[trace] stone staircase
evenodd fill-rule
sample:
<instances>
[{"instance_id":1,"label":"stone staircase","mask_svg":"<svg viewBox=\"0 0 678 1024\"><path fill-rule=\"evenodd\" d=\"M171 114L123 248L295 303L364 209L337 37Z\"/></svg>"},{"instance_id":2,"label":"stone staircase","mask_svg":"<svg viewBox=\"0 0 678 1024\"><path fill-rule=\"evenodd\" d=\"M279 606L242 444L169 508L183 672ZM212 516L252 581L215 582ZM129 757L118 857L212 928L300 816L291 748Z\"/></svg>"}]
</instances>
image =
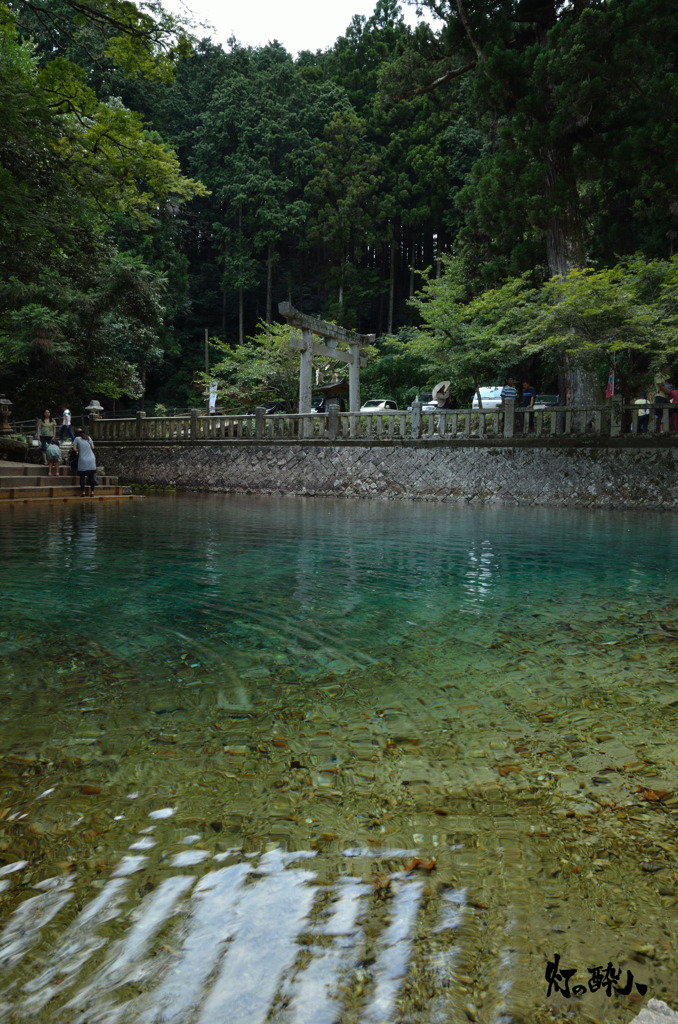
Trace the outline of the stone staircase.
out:
<instances>
[{"instance_id":1,"label":"stone staircase","mask_svg":"<svg viewBox=\"0 0 678 1024\"><path fill-rule=\"evenodd\" d=\"M0 505L23 503L41 503L125 500L136 500L129 487L119 485L116 477L106 476L102 467L95 472L100 485L95 488L94 498L89 497L89 488L86 487L86 498L81 497L78 473L65 466L59 466L58 475L49 475L47 466L0 461Z\"/></svg>"}]
</instances>

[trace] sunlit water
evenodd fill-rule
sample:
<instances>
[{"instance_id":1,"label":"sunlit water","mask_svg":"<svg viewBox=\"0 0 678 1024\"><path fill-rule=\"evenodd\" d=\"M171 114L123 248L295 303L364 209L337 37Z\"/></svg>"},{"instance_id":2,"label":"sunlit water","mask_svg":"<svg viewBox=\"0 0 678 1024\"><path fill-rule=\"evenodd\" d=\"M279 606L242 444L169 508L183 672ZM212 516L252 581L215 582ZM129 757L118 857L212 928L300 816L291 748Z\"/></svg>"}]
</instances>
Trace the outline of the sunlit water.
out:
<instances>
[{"instance_id":1,"label":"sunlit water","mask_svg":"<svg viewBox=\"0 0 678 1024\"><path fill-rule=\"evenodd\" d=\"M435 1024L446 1021L628 1021L651 995L676 1003L678 778L675 595L678 542L670 516L337 501L204 496L152 498L119 506L9 509L0 528L3 599L0 680L0 1021L208 1024ZM595 965L621 970L616 986L567 998L548 988L544 971L557 954L585 986Z\"/></svg>"}]
</instances>

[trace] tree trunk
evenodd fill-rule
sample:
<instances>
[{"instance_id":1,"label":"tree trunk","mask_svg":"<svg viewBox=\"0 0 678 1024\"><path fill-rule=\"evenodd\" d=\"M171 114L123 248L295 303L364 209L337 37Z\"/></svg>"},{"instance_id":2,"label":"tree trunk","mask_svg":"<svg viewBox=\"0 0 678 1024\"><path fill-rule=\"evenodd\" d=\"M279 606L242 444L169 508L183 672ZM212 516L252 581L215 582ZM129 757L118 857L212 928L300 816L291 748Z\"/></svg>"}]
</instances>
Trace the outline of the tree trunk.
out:
<instances>
[{"instance_id":1,"label":"tree trunk","mask_svg":"<svg viewBox=\"0 0 678 1024\"><path fill-rule=\"evenodd\" d=\"M343 308L344 290L344 281L346 261L346 253L342 252L340 259L339 276L338 295L337 299L339 308Z\"/></svg>"},{"instance_id":2,"label":"tree trunk","mask_svg":"<svg viewBox=\"0 0 678 1024\"><path fill-rule=\"evenodd\" d=\"M238 288L238 299L239 319L238 330L239 344L244 345L244 293L242 285Z\"/></svg>"},{"instance_id":3,"label":"tree trunk","mask_svg":"<svg viewBox=\"0 0 678 1024\"><path fill-rule=\"evenodd\" d=\"M429 229L423 232L421 243L423 255L421 265L424 267L432 267L435 259L434 238L433 234Z\"/></svg>"},{"instance_id":4,"label":"tree trunk","mask_svg":"<svg viewBox=\"0 0 678 1024\"><path fill-rule=\"evenodd\" d=\"M573 167L571 146L569 142L563 145L547 147L544 153L546 168L546 199L556 211L547 223L545 235L547 260L551 276L561 275L566 276L572 269L584 266L585 254L578 191Z\"/></svg>"},{"instance_id":5,"label":"tree trunk","mask_svg":"<svg viewBox=\"0 0 678 1024\"><path fill-rule=\"evenodd\" d=\"M269 242L267 254L267 281L266 304L266 323L270 324L272 321L272 297L273 285L272 281L273 273L274 251L273 242Z\"/></svg>"},{"instance_id":6,"label":"tree trunk","mask_svg":"<svg viewBox=\"0 0 678 1024\"><path fill-rule=\"evenodd\" d=\"M417 262L417 245L414 230L411 235L410 259L409 274L409 297L412 298L415 290L415 269Z\"/></svg>"},{"instance_id":7,"label":"tree trunk","mask_svg":"<svg viewBox=\"0 0 678 1024\"><path fill-rule=\"evenodd\" d=\"M389 266L389 291L388 314L387 334L392 335L393 331L394 296L395 288L395 263L397 247L396 240L392 237L390 241Z\"/></svg>"},{"instance_id":8,"label":"tree trunk","mask_svg":"<svg viewBox=\"0 0 678 1024\"><path fill-rule=\"evenodd\" d=\"M602 403L601 389L595 374L584 367L576 360L566 354L559 365L558 379L559 395L559 404L589 406L597 405Z\"/></svg>"},{"instance_id":9,"label":"tree trunk","mask_svg":"<svg viewBox=\"0 0 678 1024\"><path fill-rule=\"evenodd\" d=\"M585 253L578 190L572 160L572 147L568 140L560 144L547 147L544 152L546 167L546 195L554 212L546 225L545 234L546 252L550 276L565 275L585 264ZM583 365L581 361L565 354L559 366L559 404L589 406L601 404L602 400L601 389L595 373Z\"/></svg>"}]
</instances>

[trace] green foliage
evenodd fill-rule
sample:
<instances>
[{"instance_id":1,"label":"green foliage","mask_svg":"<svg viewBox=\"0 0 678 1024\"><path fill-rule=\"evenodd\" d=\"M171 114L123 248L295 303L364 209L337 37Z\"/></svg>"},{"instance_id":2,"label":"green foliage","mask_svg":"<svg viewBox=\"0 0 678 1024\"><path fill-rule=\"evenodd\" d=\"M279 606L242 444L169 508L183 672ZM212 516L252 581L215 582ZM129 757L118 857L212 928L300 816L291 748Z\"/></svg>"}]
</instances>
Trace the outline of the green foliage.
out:
<instances>
[{"instance_id":1,"label":"green foliage","mask_svg":"<svg viewBox=\"0 0 678 1024\"><path fill-rule=\"evenodd\" d=\"M345 90L353 110L361 117L367 117L378 96L378 81L385 65L392 62L409 37L409 30L406 26L397 0L377 0L373 14L368 18L355 14L344 36L340 36L326 56L325 69Z\"/></svg>"},{"instance_id":2,"label":"green foliage","mask_svg":"<svg viewBox=\"0 0 678 1024\"><path fill-rule=\"evenodd\" d=\"M484 143L475 168L454 197L464 221L457 238L456 253L465 255L471 284L478 289L529 270L536 283L592 261L614 263L618 254L630 254L640 247L650 256L670 255L668 230L675 232L675 167L678 151L674 112L678 96L675 56L678 39L678 14L671 0L648 4L640 0L587 0L565 5L552 0L536 5L512 0L498 5L488 0L464 0L446 7L435 0L422 2L446 22L437 34L418 33L384 79L383 88L390 95L435 89L454 120L456 103L463 97L467 119L474 117Z\"/></svg>"},{"instance_id":3,"label":"green foliage","mask_svg":"<svg viewBox=\"0 0 678 1024\"><path fill-rule=\"evenodd\" d=\"M677 352L676 326L678 322L678 256L668 261L646 260L637 256L612 268L573 270L565 277L556 277L535 288L528 275L510 280L469 300L462 272L453 258L444 258L445 274L439 279L430 279L413 301L419 311L424 325L421 333L409 345L423 360L433 376L471 381L474 387L495 380L536 356L553 369L571 357L603 378L613 356L622 358L626 379L640 381L652 368Z\"/></svg>"},{"instance_id":4,"label":"green foliage","mask_svg":"<svg viewBox=\"0 0 678 1024\"><path fill-rule=\"evenodd\" d=\"M392 398L398 403L399 408L406 408L418 394L431 388L440 378L430 379L430 370L425 357L417 348L416 343L418 332L411 328L402 328L396 336L384 336L377 340L374 355L368 366L361 373L361 394L364 399L381 397Z\"/></svg>"},{"instance_id":5,"label":"green foliage","mask_svg":"<svg viewBox=\"0 0 678 1024\"><path fill-rule=\"evenodd\" d=\"M212 346L222 353L222 359L214 364L209 375L202 373L196 374L196 378L206 389L213 380L219 385L218 402L230 411L239 413L249 411L259 404L274 400L284 402L291 411L298 401L299 385L299 354L291 350L289 341L295 330L286 324L266 324L261 321L257 334L247 340L245 344L231 348L217 338L210 339Z\"/></svg>"},{"instance_id":6,"label":"green foliage","mask_svg":"<svg viewBox=\"0 0 678 1024\"><path fill-rule=\"evenodd\" d=\"M135 365L144 367L158 357L164 332L163 275L151 270L138 255L120 252L115 239L123 219L133 233L154 227L167 209L178 210L181 203L205 192L204 186L183 177L174 153L144 126L141 116L114 99L100 100L87 82L87 72L62 55L43 56L33 42L20 39L10 8L0 4L0 98L7 128L0 141L0 350L14 394L33 401L31 380L53 379L57 394L90 392L103 396L139 395L142 389ZM133 44L139 48L138 68L149 70L149 38L135 35L147 21L135 19L133 4L118 5L121 30L131 57ZM93 18L110 27L115 8L100 0L83 13L65 5L72 17L66 26L71 39ZM64 26L62 5L56 3L48 5L44 17L58 16ZM17 19L33 7L19 4Z\"/></svg>"},{"instance_id":7,"label":"green foliage","mask_svg":"<svg viewBox=\"0 0 678 1024\"><path fill-rule=\"evenodd\" d=\"M421 291L411 301L419 311L423 326L421 332L411 344L413 349L423 361L430 379L453 379L458 387L479 386L504 371L519 358L521 343L513 327L512 320L519 300L523 300L529 286L522 280L511 281L501 289L485 293L470 301L466 300L462 266L453 257L443 257L444 273L438 278L429 277Z\"/></svg>"},{"instance_id":8,"label":"green foliage","mask_svg":"<svg viewBox=\"0 0 678 1024\"><path fill-rule=\"evenodd\" d=\"M73 64L116 67L129 76L143 76L147 79L162 82L170 81L176 60L190 51L190 44L182 20L168 13L157 0L141 0L137 2L113 0L41 0L4 0L0 7L0 20L8 24L10 12L22 36L41 40L44 57L64 54Z\"/></svg>"},{"instance_id":9,"label":"green foliage","mask_svg":"<svg viewBox=\"0 0 678 1024\"><path fill-rule=\"evenodd\" d=\"M194 167L213 192L211 235L216 243L218 263L223 267L223 293L254 287L263 271L269 278L283 243L297 241L310 209L303 192L311 173L323 126L338 107L346 104L337 89L325 83L309 83L286 51L276 44L260 50L236 48L225 59L224 76L218 81L194 135ZM267 297L267 320L273 303L270 293Z\"/></svg>"},{"instance_id":10,"label":"green foliage","mask_svg":"<svg viewBox=\"0 0 678 1024\"><path fill-rule=\"evenodd\" d=\"M211 367L210 374L196 373L194 378L206 391L212 381L217 382L219 389L219 404L225 405L229 411L239 412L250 411L257 405L275 401L283 402L290 412L298 408L300 360L299 353L291 349L290 340L299 331L287 324L267 324L261 320L257 333L244 344L232 347L217 338L210 339L212 347L222 353L222 359ZM324 372L329 364L326 356L313 356L313 364L316 371ZM374 347L363 348L363 355L370 361L378 354ZM340 377L347 372L344 364L337 362L333 367Z\"/></svg>"},{"instance_id":11,"label":"green foliage","mask_svg":"<svg viewBox=\"0 0 678 1024\"><path fill-rule=\"evenodd\" d=\"M183 405L190 401L193 368L202 362L204 329L225 339L244 338L286 298L302 310L384 338L363 380L366 390L406 400L441 379L452 379L458 398L477 379L486 383L519 364L538 377L573 358L602 378L611 352L630 379L671 346L675 306L668 262L678 239L676 186L678 11L670 0L579 0L575 3L472 0L421 0L443 18L437 27L407 28L396 0L378 0L370 17L357 16L330 50L293 59L278 43L259 48L188 41L181 26L153 0L0 0L0 354L4 360L2 387L20 401L58 401L61 392L98 387L100 395L138 394L146 381L151 396ZM247 380L238 394L249 408L254 403ZM453 252L438 283L439 257ZM414 305L407 302L423 279L425 287Z\"/></svg>"},{"instance_id":12,"label":"green foliage","mask_svg":"<svg viewBox=\"0 0 678 1024\"><path fill-rule=\"evenodd\" d=\"M59 134L52 143L63 172L76 186L81 202L88 201L87 215L105 219L115 214L124 214L136 221L139 226L148 227L157 215L158 206L170 202L176 205L196 195L206 194L206 187L183 177L176 156L158 137L145 130L141 116L125 107L117 97L102 103L85 81L85 71L61 57L48 62L39 72L36 83L54 116L53 123Z\"/></svg>"},{"instance_id":13,"label":"green foliage","mask_svg":"<svg viewBox=\"0 0 678 1024\"><path fill-rule=\"evenodd\" d=\"M327 255L327 278L330 285L337 289L337 306L340 311L344 305L344 289L356 266L349 257L358 239L364 243L373 240L374 224L370 201L381 183L377 171L377 156L366 141L367 126L355 113L338 112L327 126L317 159L317 173L307 186L306 196L314 212L308 228L308 239L324 249ZM347 327L356 322L349 310Z\"/></svg>"}]
</instances>

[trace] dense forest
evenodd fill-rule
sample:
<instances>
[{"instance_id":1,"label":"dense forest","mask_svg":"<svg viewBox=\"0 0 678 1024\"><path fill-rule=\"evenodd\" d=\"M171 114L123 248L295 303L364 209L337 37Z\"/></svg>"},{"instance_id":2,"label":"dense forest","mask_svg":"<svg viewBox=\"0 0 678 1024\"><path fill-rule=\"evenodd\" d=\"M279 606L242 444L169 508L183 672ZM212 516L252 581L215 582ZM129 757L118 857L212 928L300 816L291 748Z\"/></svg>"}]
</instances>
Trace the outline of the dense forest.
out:
<instances>
[{"instance_id":1,"label":"dense forest","mask_svg":"<svg viewBox=\"0 0 678 1024\"><path fill-rule=\"evenodd\" d=\"M0 0L0 87L4 121L0 139L0 387L26 416L53 402L157 402L186 407L200 400L206 329L213 359L247 353L276 321L279 301L379 338L366 381L403 399L440 376L451 377L459 388L494 381L511 365L530 373L539 387L585 397L595 391L613 353L631 388L657 359L673 352L678 224L678 13L672 0L424 0L440 28L406 26L396 0L378 0L371 18L356 17L330 50L293 56L276 42L259 49L195 39L158 4L95 0Z\"/></svg>"}]
</instances>

